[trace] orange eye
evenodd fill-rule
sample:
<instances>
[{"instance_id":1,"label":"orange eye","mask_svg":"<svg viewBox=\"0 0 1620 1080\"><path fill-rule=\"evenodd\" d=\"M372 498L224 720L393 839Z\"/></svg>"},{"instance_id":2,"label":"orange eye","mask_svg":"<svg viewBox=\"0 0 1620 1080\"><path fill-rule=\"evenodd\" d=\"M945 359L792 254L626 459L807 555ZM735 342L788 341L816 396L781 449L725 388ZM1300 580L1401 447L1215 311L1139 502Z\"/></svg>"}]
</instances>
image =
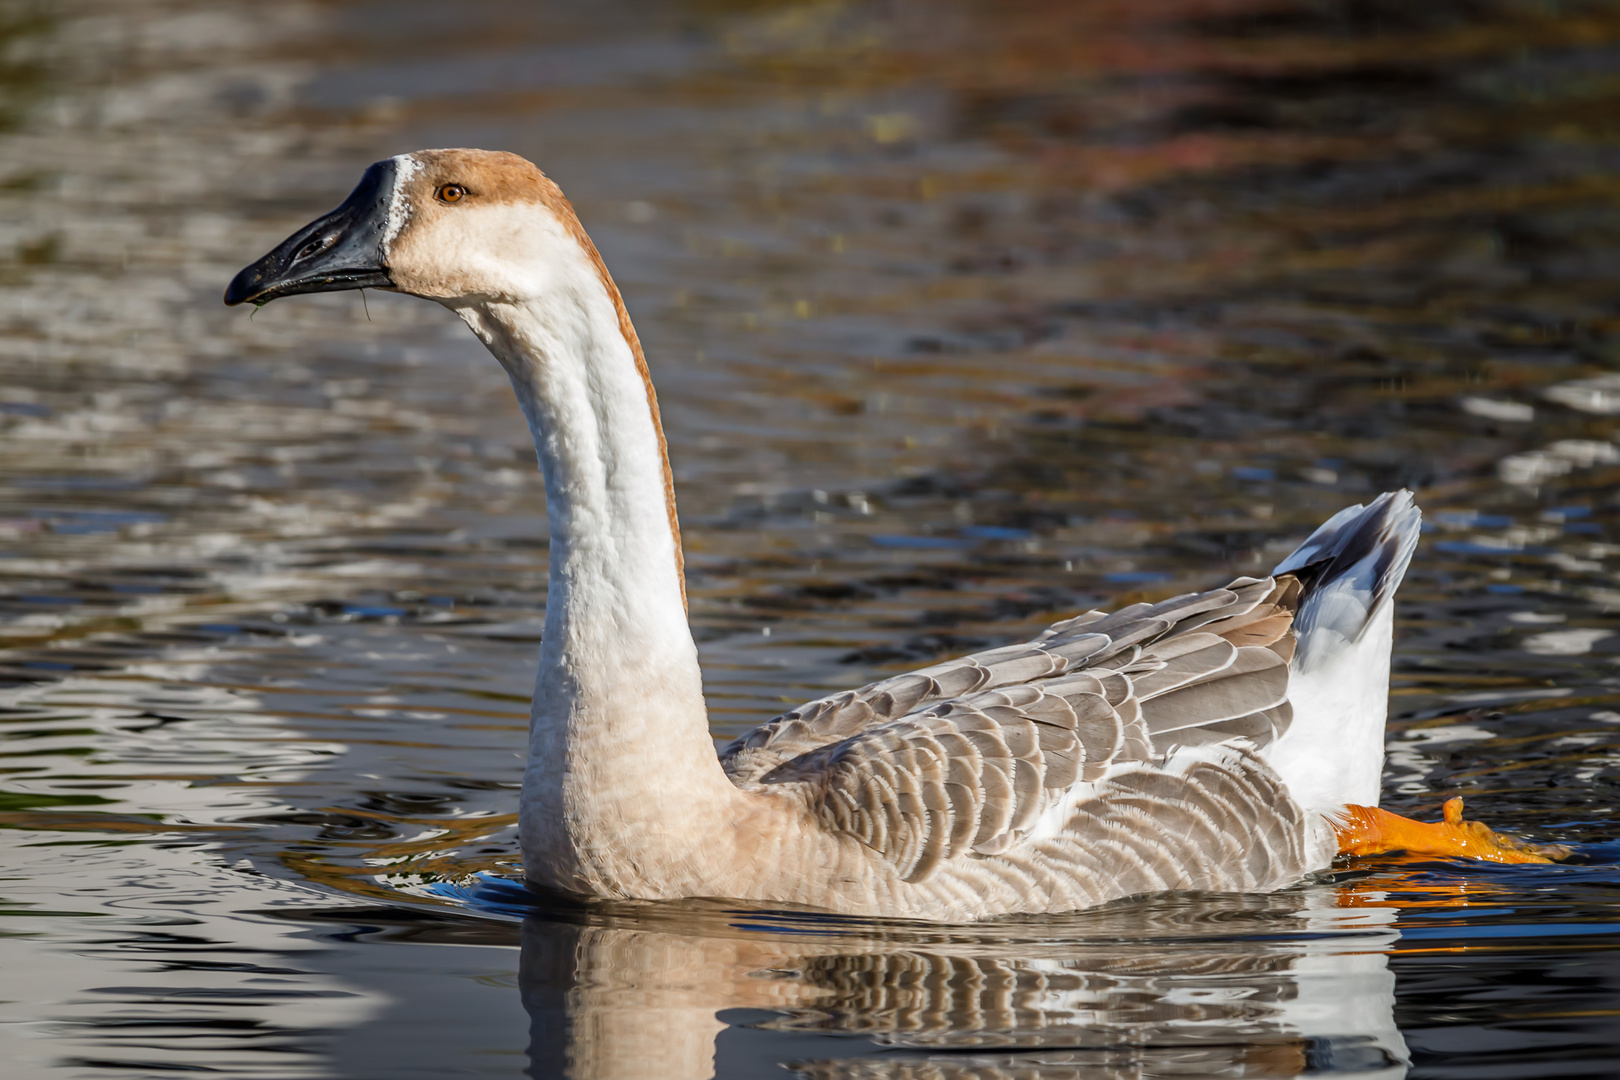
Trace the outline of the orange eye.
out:
<instances>
[{"instance_id":1,"label":"orange eye","mask_svg":"<svg viewBox=\"0 0 1620 1080\"><path fill-rule=\"evenodd\" d=\"M441 201L447 203L457 203L467 194L465 188L458 184L448 184L437 188L436 197Z\"/></svg>"}]
</instances>

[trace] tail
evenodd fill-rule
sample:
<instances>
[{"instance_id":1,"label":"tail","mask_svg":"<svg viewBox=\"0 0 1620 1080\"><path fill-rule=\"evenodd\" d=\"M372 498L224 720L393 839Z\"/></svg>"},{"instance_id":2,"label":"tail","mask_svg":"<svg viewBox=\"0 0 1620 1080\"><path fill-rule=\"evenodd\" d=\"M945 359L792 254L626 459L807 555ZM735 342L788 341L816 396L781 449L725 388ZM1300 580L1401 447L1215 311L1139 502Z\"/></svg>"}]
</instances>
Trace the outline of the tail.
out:
<instances>
[{"instance_id":1,"label":"tail","mask_svg":"<svg viewBox=\"0 0 1620 1080\"><path fill-rule=\"evenodd\" d=\"M1404 490L1382 494L1368 506L1356 505L1337 512L1273 570L1274 575L1289 573L1300 579L1305 589L1294 623L1298 644L1294 666L1299 671L1330 659L1334 651L1358 644L1376 616L1383 611L1401 582L1416 548L1422 517L1410 491Z\"/></svg>"},{"instance_id":2,"label":"tail","mask_svg":"<svg viewBox=\"0 0 1620 1080\"><path fill-rule=\"evenodd\" d=\"M1392 598L1412 558L1420 530L1421 514L1408 490L1382 494L1368 506L1352 506L1331 517L1273 571L1294 574L1305 588L1293 623L1298 643L1291 667L1289 698L1294 710L1293 724L1265 755L1301 804L1331 812L1344 804L1377 805L1382 768L1393 619Z\"/></svg>"}]
</instances>

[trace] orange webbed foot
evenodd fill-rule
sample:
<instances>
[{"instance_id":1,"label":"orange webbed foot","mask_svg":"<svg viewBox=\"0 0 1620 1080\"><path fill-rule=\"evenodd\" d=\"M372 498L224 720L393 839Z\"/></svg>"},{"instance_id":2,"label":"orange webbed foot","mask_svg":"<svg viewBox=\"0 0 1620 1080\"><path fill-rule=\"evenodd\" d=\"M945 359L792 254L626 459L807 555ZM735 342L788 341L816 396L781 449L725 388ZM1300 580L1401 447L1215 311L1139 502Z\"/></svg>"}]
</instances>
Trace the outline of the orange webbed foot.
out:
<instances>
[{"instance_id":1,"label":"orange webbed foot","mask_svg":"<svg viewBox=\"0 0 1620 1080\"><path fill-rule=\"evenodd\" d=\"M1463 799L1454 796L1443 805L1443 821L1431 823L1405 818L1376 807L1350 805L1346 807L1343 821L1335 825L1340 853L1360 856L1402 851L1414 854L1464 858L1508 864L1548 863L1568 857L1570 849L1560 845L1537 845L1498 833L1480 821L1463 821Z\"/></svg>"}]
</instances>

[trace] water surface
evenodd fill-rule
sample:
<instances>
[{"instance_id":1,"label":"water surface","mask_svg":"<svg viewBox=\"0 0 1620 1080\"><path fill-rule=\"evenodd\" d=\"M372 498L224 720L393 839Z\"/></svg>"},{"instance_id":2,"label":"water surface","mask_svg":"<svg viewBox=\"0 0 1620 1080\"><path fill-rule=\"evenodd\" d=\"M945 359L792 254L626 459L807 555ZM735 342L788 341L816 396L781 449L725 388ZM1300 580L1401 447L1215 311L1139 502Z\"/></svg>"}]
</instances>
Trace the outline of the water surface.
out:
<instances>
[{"instance_id":1,"label":"water surface","mask_svg":"<svg viewBox=\"0 0 1620 1080\"><path fill-rule=\"evenodd\" d=\"M261 1076L812 1077L1575 1076L1620 1070L1620 833L1611 821L1620 757L1620 444L1620 128L1620 8L1609 2L784 3L0 0L0 1040L10 1077ZM519 888L514 809L547 569L543 493L505 377L447 312L396 296L339 294L228 312L217 297L232 272L341 197L371 159L437 144L508 148L535 159L568 190L625 292L658 380L679 493L694 619L718 741L808 698L969 649L1016 641L1074 610L1160 597L1265 569L1336 508L1402 484L1417 489L1429 524L1399 607L1385 805L1430 817L1454 793L1492 824L1577 848L1566 866L1494 868L1390 859L1349 864L1277 896L1177 896L1058 918L951 929L725 906L561 908Z\"/></svg>"}]
</instances>

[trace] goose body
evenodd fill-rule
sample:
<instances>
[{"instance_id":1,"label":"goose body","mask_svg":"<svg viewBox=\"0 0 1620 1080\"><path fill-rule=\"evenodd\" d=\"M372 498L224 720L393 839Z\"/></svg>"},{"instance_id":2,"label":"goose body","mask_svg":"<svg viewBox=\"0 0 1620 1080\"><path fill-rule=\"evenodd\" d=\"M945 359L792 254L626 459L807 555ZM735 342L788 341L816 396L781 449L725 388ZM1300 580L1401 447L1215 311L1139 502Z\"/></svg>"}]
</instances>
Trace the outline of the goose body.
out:
<instances>
[{"instance_id":1,"label":"goose body","mask_svg":"<svg viewBox=\"0 0 1620 1080\"><path fill-rule=\"evenodd\" d=\"M1420 516L1408 492L1390 493L1335 515L1269 576L1110 613L1090 612L1054 625L1033 641L967 656L803 705L714 751L686 609L679 534L657 403L640 345L616 288L562 193L532 163L510 154L437 149L374 164L347 201L241 273L226 292L228 304L369 284L436 300L457 313L506 369L532 432L546 487L551 535L548 600L519 815L525 874L535 884L597 898L725 897L870 915L952 920L1079 909L1135 894L1178 889L1262 891L1285 887L1334 859L1347 806L1376 806L1383 751L1393 594L1413 553Z\"/></svg>"}]
</instances>

